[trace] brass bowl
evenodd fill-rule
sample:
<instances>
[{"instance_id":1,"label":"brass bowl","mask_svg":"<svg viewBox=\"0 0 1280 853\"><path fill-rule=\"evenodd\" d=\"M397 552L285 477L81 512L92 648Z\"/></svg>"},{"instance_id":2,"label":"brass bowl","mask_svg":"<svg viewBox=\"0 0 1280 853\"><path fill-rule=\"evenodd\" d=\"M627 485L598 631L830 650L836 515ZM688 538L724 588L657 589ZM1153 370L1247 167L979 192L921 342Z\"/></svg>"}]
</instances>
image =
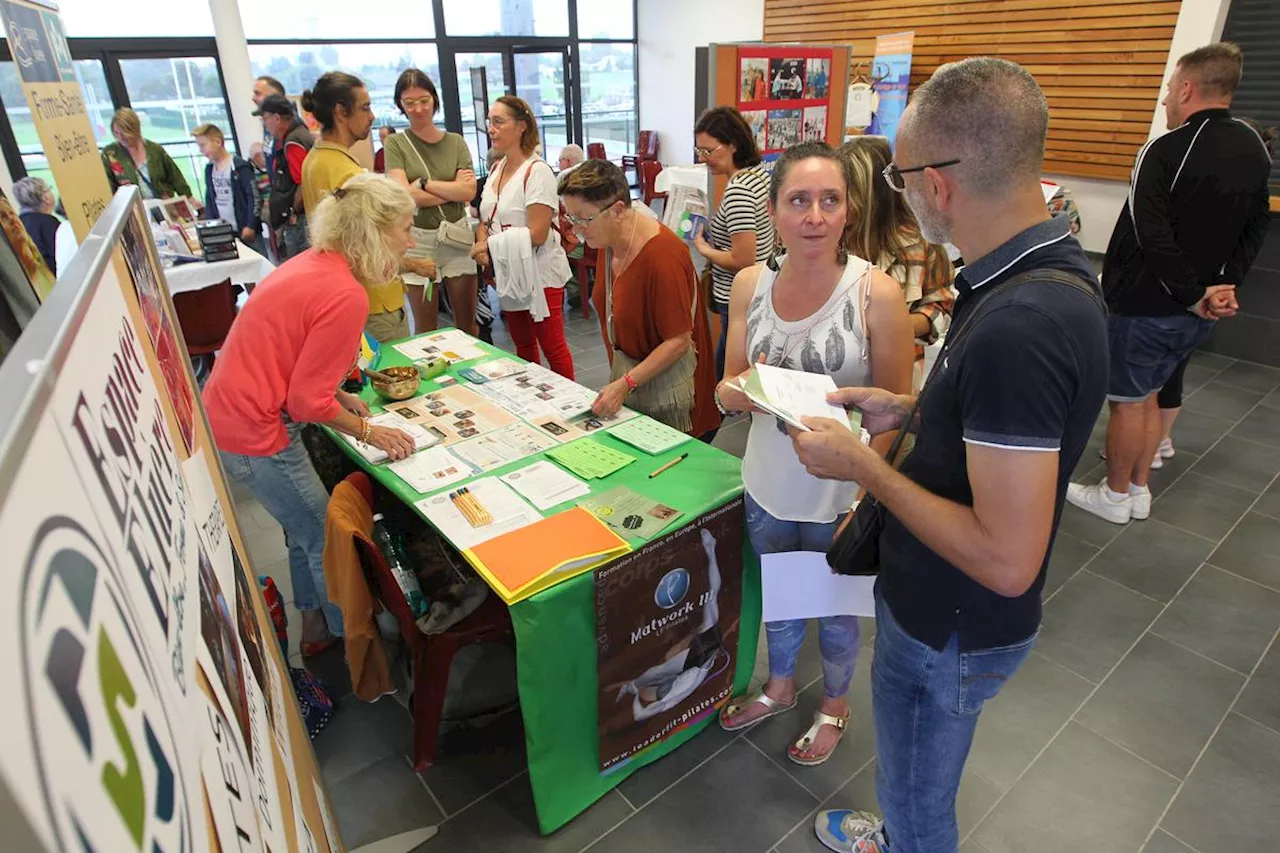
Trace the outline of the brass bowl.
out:
<instances>
[{"instance_id":1,"label":"brass bowl","mask_svg":"<svg viewBox=\"0 0 1280 853\"><path fill-rule=\"evenodd\" d=\"M397 401L406 399L416 395L421 380L417 368L412 366L397 366L385 368L379 371L392 379L390 383L371 376L371 383L376 393L381 397L387 400Z\"/></svg>"}]
</instances>

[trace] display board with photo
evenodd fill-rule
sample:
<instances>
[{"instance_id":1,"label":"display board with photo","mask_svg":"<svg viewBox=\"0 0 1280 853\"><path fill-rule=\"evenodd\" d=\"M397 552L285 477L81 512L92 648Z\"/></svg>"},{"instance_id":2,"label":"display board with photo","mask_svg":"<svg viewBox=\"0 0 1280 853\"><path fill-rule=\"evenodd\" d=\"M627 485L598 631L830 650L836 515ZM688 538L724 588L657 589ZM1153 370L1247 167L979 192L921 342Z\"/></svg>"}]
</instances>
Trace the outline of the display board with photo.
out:
<instances>
[{"instance_id":1,"label":"display board with photo","mask_svg":"<svg viewBox=\"0 0 1280 853\"><path fill-rule=\"evenodd\" d=\"M737 107L750 127L766 164L776 160L784 149L801 142L827 140L835 52L832 48L753 46L742 47L738 53Z\"/></svg>"}]
</instances>

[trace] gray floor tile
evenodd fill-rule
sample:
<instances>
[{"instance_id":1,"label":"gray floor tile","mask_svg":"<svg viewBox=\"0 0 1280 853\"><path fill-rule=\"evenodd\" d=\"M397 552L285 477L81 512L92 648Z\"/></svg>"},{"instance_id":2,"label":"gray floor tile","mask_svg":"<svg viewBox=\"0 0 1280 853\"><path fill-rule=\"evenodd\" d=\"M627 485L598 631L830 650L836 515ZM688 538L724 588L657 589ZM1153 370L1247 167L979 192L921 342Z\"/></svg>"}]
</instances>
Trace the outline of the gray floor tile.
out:
<instances>
[{"instance_id":1,"label":"gray floor tile","mask_svg":"<svg viewBox=\"0 0 1280 853\"><path fill-rule=\"evenodd\" d=\"M1072 577L1082 567L1099 553L1098 547L1072 535L1059 531L1055 538L1042 596L1047 599Z\"/></svg>"},{"instance_id":2,"label":"gray floor tile","mask_svg":"<svg viewBox=\"0 0 1280 853\"><path fill-rule=\"evenodd\" d=\"M402 755L392 755L384 758L339 782L327 786L344 844L352 848L415 829L438 824L445 818L426 789L412 771Z\"/></svg>"},{"instance_id":3,"label":"gray floor tile","mask_svg":"<svg viewBox=\"0 0 1280 853\"><path fill-rule=\"evenodd\" d=\"M641 808L711 757L729 745L740 733L726 733L716 719L703 732L674 752L639 770L621 784L618 789L635 807Z\"/></svg>"},{"instance_id":4,"label":"gray floor tile","mask_svg":"<svg viewBox=\"0 0 1280 853\"><path fill-rule=\"evenodd\" d=\"M971 838L963 843L960 848L960 853L991 853Z\"/></svg>"},{"instance_id":5,"label":"gray floor tile","mask_svg":"<svg viewBox=\"0 0 1280 853\"><path fill-rule=\"evenodd\" d=\"M1231 435L1238 438L1246 439L1274 447L1280 447L1280 410L1259 406L1250 413L1232 430Z\"/></svg>"},{"instance_id":6,"label":"gray floor tile","mask_svg":"<svg viewBox=\"0 0 1280 853\"><path fill-rule=\"evenodd\" d=\"M737 741L589 849L595 853L636 853L678 848L683 853L746 853L767 851L818 805L816 800L743 739Z\"/></svg>"},{"instance_id":7,"label":"gray floor tile","mask_svg":"<svg viewBox=\"0 0 1280 853\"><path fill-rule=\"evenodd\" d=\"M272 525L257 530L244 536L246 546L249 552L250 561L255 569L276 563L287 557L287 549L285 543L283 531L278 525Z\"/></svg>"},{"instance_id":8,"label":"gray floor tile","mask_svg":"<svg viewBox=\"0 0 1280 853\"><path fill-rule=\"evenodd\" d=\"M1276 482L1262 495L1252 509L1253 512L1280 519L1280 482Z\"/></svg>"},{"instance_id":9,"label":"gray floor tile","mask_svg":"<svg viewBox=\"0 0 1280 853\"><path fill-rule=\"evenodd\" d=\"M997 696L984 705L968 763L968 769L991 781L1002 792L1008 790L1039 753L1077 710L1093 688L1092 683L1033 652Z\"/></svg>"},{"instance_id":10,"label":"gray floor tile","mask_svg":"<svg viewBox=\"0 0 1280 853\"><path fill-rule=\"evenodd\" d=\"M1227 435L1212 450L1200 459L1192 470L1198 473L1258 494L1267 488L1280 470L1280 448L1275 448Z\"/></svg>"},{"instance_id":11,"label":"gray floor tile","mask_svg":"<svg viewBox=\"0 0 1280 853\"><path fill-rule=\"evenodd\" d=\"M518 713L503 714L495 721L482 728L459 727L441 736L437 761L420 776L447 814L452 815L489 793L497 787L525 771L527 767L523 726Z\"/></svg>"},{"instance_id":12,"label":"gray floor tile","mask_svg":"<svg viewBox=\"0 0 1280 853\"><path fill-rule=\"evenodd\" d=\"M1101 519L1068 503L1064 508L1059 530L1098 547L1106 546L1121 533L1124 527Z\"/></svg>"},{"instance_id":13,"label":"gray floor tile","mask_svg":"<svg viewBox=\"0 0 1280 853\"><path fill-rule=\"evenodd\" d=\"M1157 830L1143 849L1142 853L1198 853L1163 830Z\"/></svg>"},{"instance_id":14,"label":"gray floor tile","mask_svg":"<svg viewBox=\"0 0 1280 853\"><path fill-rule=\"evenodd\" d=\"M1223 383L1257 392L1268 393L1280 385L1280 369L1247 362L1240 361L1229 366L1217 376L1216 380Z\"/></svg>"},{"instance_id":15,"label":"gray floor tile","mask_svg":"<svg viewBox=\"0 0 1280 853\"><path fill-rule=\"evenodd\" d=\"M1184 395L1190 394L1213 379L1221 373L1222 368L1206 366L1193 362L1185 369L1183 381Z\"/></svg>"},{"instance_id":16,"label":"gray floor tile","mask_svg":"<svg viewBox=\"0 0 1280 853\"><path fill-rule=\"evenodd\" d=\"M1146 635L1075 717L1076 721L1181 779L1185 776L1218 725L1244 681L1243 676L1158 637Z\"/></svg>"},{"instance_id":17,"label":"gray floor tile","mask_svg":"<svg viewBox=\"0 0 1280 853\"><path fill-rule=\"evenodd\" d=\"M1273 644L1252 675L1245 689L1240 696L1233 710L1280 733L1280 645Z\"/></svg>"},{"instance_id":18,"label":"gray floor tile","mask_svg":"<svg viewBox=\"0 0 1280 853\"><path fill-rule=\"evenodd\" d=\"M1172 438L1177 454L1184 451L1203 456L1223 435L1230 431L1238 418L1230 418L1212 413L1203 413L1184 408L1176 421L1173 429Z\"/></svg>"},{"instance_id":19,"label":"gray floor tile","mask_svg":"<svg viewBox=\"0 0 1280 853\"><path fill-rule=\"evenodd\" d=\"M1273 850L1280 835L1280 776L1275 771L1280 765L1280 735L1232 713L1216 735L1160 825L1183 842L1200 851L1256 851Z\"/></svg>"},{"instance_id":20,"label":"gray floor tile","mask_svg":"<svg viewBox=\"0 0 1280 853\"><path fill-rule=\"evenodd\" d=\"M975 840L992 853L1075 853L1080 850L1121 851L1138 849L1177 787L1175 779L1074 723L1069 725L973 835Z\"/></svg>"},{"instance_id":21,"label":"gray floor tile","mask_svg":"<svg viewBox=\"0 0 1280 853\"><path fill-rule=\"evenodd\" d=\"M782 840L774 849L775 853L829 853L828 848L821 843L816 837L812 818L804 821L799 826ZM844 804L833 803L832 808L846 808Z\"/></svg>"},{"instance_id":22,"label":"gray floor tile","mask_svg":"<svg viewBox=\"0 0 1280 853\"><path fill-rule=\"evenodd\" d=\"M370 704L353 698L341 702L336 708L332 719L314 743L316 757L326 784L333 785L388 756L393 756L403 763L403 756L409 752L412 738L411 719L403 707L388 696Z\"/></svg>"},{"instance_id":23,"label":"gray floor tile","mask_svg":"<svg viewBox=\"0 0 1280 853\"><path fill-rule=\"evenodd\" d=\"M420 847L418 853L477 853L481 851L519 851L523 853L577 853L632 814L633 810L616 791L611 791L566 826L549 836L539 835L532 795L526 776L507 784L441 826L439 835Z\"/></svg>"},{"instance_id":24,"label":"gray floor tile","mask_svg":"<svg viewBox=\"0 0 1280 853\"><path fill-rule=\"evenodd\" d=\"M1205 414L1234 421L1243 418L1268 392L1254 391L1225 384L1218 378L1206 384L1184 399L1184 411Z\"/></svg>"},{"instance_id":25,"label":"gray floor tile","mask_svg":"<svg viewBox=\"0 0 1280 853\"><path fill-rule=\"evenodd\" d=\"M1189 367L1194 366L1212 369L1219 372L1236 363L1236 359L1202 350L1196 350L1191 354Z\"/></svg>"},{"instance_id":26,"label":"gray floor tile","mask_svg":"<svg viewBox=\"0 0 1280 853\"><path fill-rule=\"evenodd\" d=\"M1154 632L1246 675L1251 671L1280 627L1280 594L1206 564L1155 623Z\"/></svg>"},{"instance_id":27,"label":"gray floor tile","mask_svg":"<svg viewBox=\"0 0 1280 853\"><path fill-rule=\"evenodd\" d=\"M1110 579L1140 593L1163 602L1170 601L1213 549L1214 543L1201 537L1153 519L1132 524L1090 563L1089 571Z\"/></svg>"},{"instance_id":28,"label":"gray floor tile","mask_svg":"<svg viewBox=\"0 0 1280 853\"><path fill-rule=\"evenodd\" d=\"M1161 609L1161 604L1085 570L1068 583L1045 605L1042 629L1036 648L1041 654L1096 683L1100 681L1145 630Z\"/></svg>"},{"instance_id":29,"label":"gray floor tile","mask_svg":"<svg viewBox=\"0 0 1280 853\"><path fill-rule=\"evenodd\" d=\"M810 726L823 694L821 681L812 685L802 693L794 711L769 719L751 729L746 735L757 747L781 766L791 777L821 800L826 799L875 755L875 744L870 691L870 653L860 659L848 696L852 714L843 739L827 762L817 767L805 767L792 763L787 755L788 748Z\"/></svg>"},{"instance_id":30,"label":"gray floor tile","mask_svg":"<svg viewBox=\"0 0 1280 853\"><path fill-rule=\"evenodd\" d=\"M1164 460L1161 468L1150 471L1148 484L1155 497L1159 497L1162 493L1179 480L1192 468L1198 460L1200 456L1181 448L1173 458Z\"/></svg>"},{"instance_id":31,"label":"gray floor tile","mask_svg":"<svg viewBox=\"0 0 1280 853\"><path fill-rule=\"evenodd\" d=\"M1272 588L1280 591L1280 520L1252 512L1245 515L1209 559L1213 564Z\"/></svg>"},{"instance_id":32,"label":"gray floor tile","mask_svg":"<svg viewBox=\"0 0 1280 853\"><path fill-rule=\"evenodd\" d=\"M1274 409L1280 409L1280 389L1278 389L1273 391L1264 398L1260 405L1267 408Z\"/></svg>"},{"instance_id":33,"label":"gray floor tile","mask_svg":"<svg viewBox=\"0 0 1280 853\"><path fill-rule=\"evenodd\" d=\"M318 655L304 659L302 666L319 678L326 691L335 700L341 700L352 695L352 687L349 668L346 663L343 642L338 642ZM362 701L351 697L352 703ZM292 633L300 633L300 626Z\"/></svg>"},{"instance_id":34,"label":"gray floor tile","mask_svg":"<svg viewBox=\"0 0 1280 853\"><path fill-rule=\"evenodd\" d=\"M1221 540L1249 507L1255 497L1253 493L1192 472L1187 473L1168 490L1156 496L1153 506L1153 518L1173 526L1216 541ZM1275 506L1280 511L1280 499Z\"/></svg>"}]
</instances>

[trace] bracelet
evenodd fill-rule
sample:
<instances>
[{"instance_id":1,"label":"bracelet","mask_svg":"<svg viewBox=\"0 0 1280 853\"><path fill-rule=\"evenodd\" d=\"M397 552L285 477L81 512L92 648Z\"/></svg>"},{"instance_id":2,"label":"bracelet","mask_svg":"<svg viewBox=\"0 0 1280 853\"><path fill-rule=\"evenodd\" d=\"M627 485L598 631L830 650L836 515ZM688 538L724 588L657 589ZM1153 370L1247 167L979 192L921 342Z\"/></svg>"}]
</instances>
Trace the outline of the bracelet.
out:
<instances>
[{"instance_id":1,"label":"bracelet","mask_svg":"<svg viewBox=\"0 0 1280 853\"><path fill-rule=\"evenodd\" d=\"M630 392L635 392L639 388L638 384L631 376L629 372L625 372L622 377Z\"/></svg>"},{"instance_id":2,"label":"bracelet","mask_svg":"<svg viewBox=\"0 0 1280 853\"><path fill-rule=\"evenodd\" d=\"M724 405L720 395L720 384L717 384L714 389L713 396L713 400L719 412L722 416L727 416L729 412Z\"/></svg>"},{"instance_id":3,"label":"bracelet","mask_svg":"<svg viewBox=\"0 0 1280 853\"><path fill-rule=\"evenodd\" d=\"M368 444L372 434L372 426L369 420L362 418L361 421L361 429L359 439L360 443Z\"/></svg>"}]
</instances>

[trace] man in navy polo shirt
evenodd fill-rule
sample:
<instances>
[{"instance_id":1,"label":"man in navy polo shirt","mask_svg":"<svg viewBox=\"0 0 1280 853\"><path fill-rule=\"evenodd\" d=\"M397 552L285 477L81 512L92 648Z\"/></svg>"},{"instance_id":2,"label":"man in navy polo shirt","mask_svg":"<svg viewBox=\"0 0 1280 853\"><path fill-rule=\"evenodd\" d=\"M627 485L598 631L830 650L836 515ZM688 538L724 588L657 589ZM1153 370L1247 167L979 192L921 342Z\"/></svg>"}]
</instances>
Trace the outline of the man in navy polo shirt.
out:
<instances>
[{"instance_id":1,"label":"man in navy polo shirt","mask_svg":"<svg viewBox=\"0 0 1280 853\"><path fill-rule=\"evenodd\" d=\"M971 262L958 276L951 339L921 397L915 447L898 472L833 420L809 420L812 432L793 432L796 450L811 474L859 482L889 511L880 543L880 574L876 585L877 637L871 675L878 761L877 794L885 819L849 810L819 813L814 826L819 839L832 850L862 853L955 853L958 848L955 798L983 703L996 695L1029 653L1041 620L1040 594L1071 471L1082 453L1105 396L1108 358L1105 314L1091 266L1063 217L1048 218L1039 184L1048 122L1047 100L1029 72L1005 59L975 58L942 66L914 95L898 129L894 160L884 176L906 199L931 243L953 242ZM861 409L869 432L898 429L915 400L878 389L855 388L836 391L831 400ZM1029 271L1056 271L1072 277L1065 284L1042 275L996 292L1002 283Z\"/></svg>"}]
</instances>

